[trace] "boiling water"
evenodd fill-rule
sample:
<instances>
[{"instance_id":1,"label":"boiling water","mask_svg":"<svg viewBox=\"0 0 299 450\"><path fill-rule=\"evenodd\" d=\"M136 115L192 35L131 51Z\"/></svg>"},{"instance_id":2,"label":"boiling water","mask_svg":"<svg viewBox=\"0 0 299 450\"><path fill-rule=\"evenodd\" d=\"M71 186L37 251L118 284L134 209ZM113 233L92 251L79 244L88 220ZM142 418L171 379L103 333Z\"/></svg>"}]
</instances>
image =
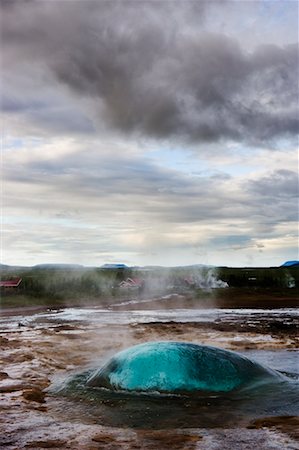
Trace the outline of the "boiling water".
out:
<instances>
[{"instance_id":1,"label":"boiling water","mask_svg":"<svg viewBox=\"0 0 299 450\"><path fill-rule=\"evenodd\" d=\"M163 341L161 342L148 342L134 346L120 352L113 357L102 367L93 374L87 382L88 387L106 387L111 390L122 390L134 392L161 392L170 394L183 393L194 396L197 392L224 393L243 388L255 384L262 384L271 382L279 377L278 373L265 368L258 364L234 352L213 347L184 342Z\"/></svg>"},{"instance_id":2,"label":"boiling water","mask_svg":"<svg viewBox=\"0 0 299 450\"><path fill-rule=\"evenodd\" d=\"M252 360L278 372L276 378L260 385L254 385L247 389L235 390L228 392L200 392L188 394L173 392L131 392L123 390L113 390L102 387L89 386L88 381L99 367L99 363L85 371L71 375L51 388L53 394L65 397L71 404L71 416L95 423L118 427L155 428L186 428L201 427L210 428L227 426L237 427L259 417L278 416L290 416L299 414L299 373L297 351L280 350L270 351L248 351L240 352ZM191 310L111 312L107 310L98 311L90 310L74 310L57 312L55 319L53 315L44 315L43 320L50 321L59 318L59 322L66 320L81 321L92 326L116 322L123 323L183 322L214 323L218 321L225 323L252 324L253 329L270 320L277 323L281 321L285 323L298 321L298 311L292 309L286 310ZM104 359L100 364L106 364Z\"/></svg>"},{"instance_id":3,"label":"boiling water","mask_svg":"<svg viewBox=\"0 0 299 450\"><path fill-rule=\"evenodd\" d=\"M88 368L80 367L74 370L60 372L59 379L54 379L48 394L53 398L53 407L57 405L56 416L80 423L92 423L117 427L150 428L154 429L171 428L191 428L238 427L256 418L270 416L289 416L298 414L299 382L298 353L294 350L281 349L269 350L243 350L239 352L259 363L283 374L270 382L249 389L235 390L231 392L193 393L186 395L182 393L133 392L119 391L97 387L88 386L87 381L106 361L111 355L110 347L108 355L104 348L97 355L97 361L88 365ZM58 330L65 326L72 326L80 336L113 326L126 327L142 327L149 324L195 324L207 326L217 324L234 327L252 327L251 340L261 328L266 329L271 322L275 327L298 324L298 310L294 309L251 310L237 309L226 310L214 309L198 309L118 311L94 308L68 308L20 317L14 316L14 320L4 317L0 321L1 332L5 335L21 332L28 337L41 336L49 330ZM264 333L259 339L263 338L265 343L271 343L271 333ZM214 345L219 345L223 336L220 332ZM119 338L111 331L111 344ZM233 339L245 339L242 335L236 333ZM193 335L197 341L197 327ZM119 344L114 353L119 350Z\"/></svg>"}]
</instances>

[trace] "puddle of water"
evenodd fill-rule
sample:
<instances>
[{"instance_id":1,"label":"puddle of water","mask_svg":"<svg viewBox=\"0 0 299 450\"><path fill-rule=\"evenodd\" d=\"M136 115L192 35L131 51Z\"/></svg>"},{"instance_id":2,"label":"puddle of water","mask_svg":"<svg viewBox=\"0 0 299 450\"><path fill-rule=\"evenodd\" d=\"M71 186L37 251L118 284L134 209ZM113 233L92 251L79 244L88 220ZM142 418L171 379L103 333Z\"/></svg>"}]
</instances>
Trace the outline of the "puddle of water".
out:
<instances>
[{"instance_id":1,"label":"puddle of water","mask_svg":"<svg viewBox=\"0 0 299 450\"><path fill-rule=\"evenodd\" d=\"M84 323L97 325L114 324L150 323L155 322L166 323L170 322L185 323L212 323L216 322L227 323L233 322L251 324L254 328L266 322L273 321L286 324L290 323L299 325L299 310L296 308L274 309L263 310L259 309L186 309L152 310L113 311L108 309L90 308L67 308L59 310L52 310L45 313L40 313L27 316L14 316L13 321L11 317L4 317L0 319L0 331L16 329L20 324L34 326L44 326L51 323L55 324L60 323Z\"/></svg>"},{"instance_id":2,"label":"puddle of water","mask_svg":"<svg viewBox=\"0 0 299 450\"><path fill-rule=\"evenodd\" d=\"M92 371L88 371L72 377L56 388L56 395L64 396L70 400L72 404L67 413L68 418L73 420L80 418L83 423L96 423L116 427L145 428L192 428L196 427L211 428L225 427L232 428L239 427L253 419L270 416L291 416L299 414L298 400L299 396L299 381L290 378L255 390L251 389L224 395L191 395L187 396L155 393L151 394L116 392L101 388L91 388L86 386L86 382Z\"/></svg>"},{"instance_id":3,"label":"puddle of water","mask_svg":"<svg viewBox=\"0 0 299 450\"><path fill-rule=\"evenodd\" d=\"M240 353L247 357L256 361L273 369L284 373L285 372L292 374L299 375L299 349L287 350L279 350L252 350L240 351Z\"/></svg>"}]
</instances>

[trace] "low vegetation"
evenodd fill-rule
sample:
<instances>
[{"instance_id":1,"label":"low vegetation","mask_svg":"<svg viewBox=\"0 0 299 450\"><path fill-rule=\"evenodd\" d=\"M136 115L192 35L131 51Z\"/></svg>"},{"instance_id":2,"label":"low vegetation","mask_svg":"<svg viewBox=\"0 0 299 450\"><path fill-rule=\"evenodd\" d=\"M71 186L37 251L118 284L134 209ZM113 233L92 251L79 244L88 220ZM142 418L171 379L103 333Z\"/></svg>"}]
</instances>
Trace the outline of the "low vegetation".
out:
<instances>
[{"instance_id":1,"label":"low vegetation","mask_svg":"<svg viewBox=\"0 0 299 450\"><path fill-rule=\"evenodd\" d=\"M119 269L79 268L2 268L2 280L8 280L18 277L22 277L22 282L18 288L5 289L1 287L1 307L7 307L37 305L54 305L100 304L109 304L113 299L136 295L162 295L172 293L188 293L195 297L201 298L218 297L226 300L238 292L257 293L262 296L270 292L274 295L284 295L295 298L298 294L299 278L299 267L257 268L232 268L224 267L216 268L195 266L191 267L136 269L125 268ZM118 284L130 277L144 280L144 285L142 289L132 291L120 288Z\"/></svg>"}]
</instances>

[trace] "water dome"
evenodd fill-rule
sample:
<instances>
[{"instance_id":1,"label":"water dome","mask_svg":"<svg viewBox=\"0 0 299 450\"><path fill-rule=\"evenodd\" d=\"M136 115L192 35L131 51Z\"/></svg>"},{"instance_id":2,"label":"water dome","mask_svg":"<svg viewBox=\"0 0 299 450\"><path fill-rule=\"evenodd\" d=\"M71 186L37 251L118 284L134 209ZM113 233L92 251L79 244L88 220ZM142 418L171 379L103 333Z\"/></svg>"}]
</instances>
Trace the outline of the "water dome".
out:
<instances>
[{"instance_id":1,"label":"water dome","mask_svg":"<svg viewBox=\"0 0 299 450\"><path fill-rule=\"evenodd\" d=\"M276 376L276 372L269 370L254 362L234 352L213 347L184 342L164 341L160 342L149 342L131 347L116 354L102 367L91 375L87 381L87 387L102 387L117 391L121 390L143 392L188 393L196 391L224 393L229 392L252 383L261 382Z\"/></svg>"}]
</instances>

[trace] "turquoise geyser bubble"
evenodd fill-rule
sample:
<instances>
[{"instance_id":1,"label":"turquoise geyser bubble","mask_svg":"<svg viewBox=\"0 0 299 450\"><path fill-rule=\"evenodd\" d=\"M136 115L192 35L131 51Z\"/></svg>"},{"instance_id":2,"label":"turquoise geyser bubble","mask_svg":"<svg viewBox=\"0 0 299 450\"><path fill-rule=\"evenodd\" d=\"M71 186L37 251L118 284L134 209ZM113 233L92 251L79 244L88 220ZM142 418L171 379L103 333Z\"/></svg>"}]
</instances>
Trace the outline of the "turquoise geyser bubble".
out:
<instances>
[{"instance_id":1,"label":"turquoise geyser bubble","mask_svg":"<svg viewBox=\"0 0 299 450\"><path fill-rule=\"evenodd\" d=\"M150 342L134 346L118 353L114 356L101 368L93 373L87 380L87 386L94 387L103 387L115 391L159 392L172 393L211 392L224 393L249 385L255 385L266 382L270 379L279 377L278 373L263 367L257 363L234 352L213 347L183 342L163 341L161 342Z\"/></svg>"}]
</instances>

